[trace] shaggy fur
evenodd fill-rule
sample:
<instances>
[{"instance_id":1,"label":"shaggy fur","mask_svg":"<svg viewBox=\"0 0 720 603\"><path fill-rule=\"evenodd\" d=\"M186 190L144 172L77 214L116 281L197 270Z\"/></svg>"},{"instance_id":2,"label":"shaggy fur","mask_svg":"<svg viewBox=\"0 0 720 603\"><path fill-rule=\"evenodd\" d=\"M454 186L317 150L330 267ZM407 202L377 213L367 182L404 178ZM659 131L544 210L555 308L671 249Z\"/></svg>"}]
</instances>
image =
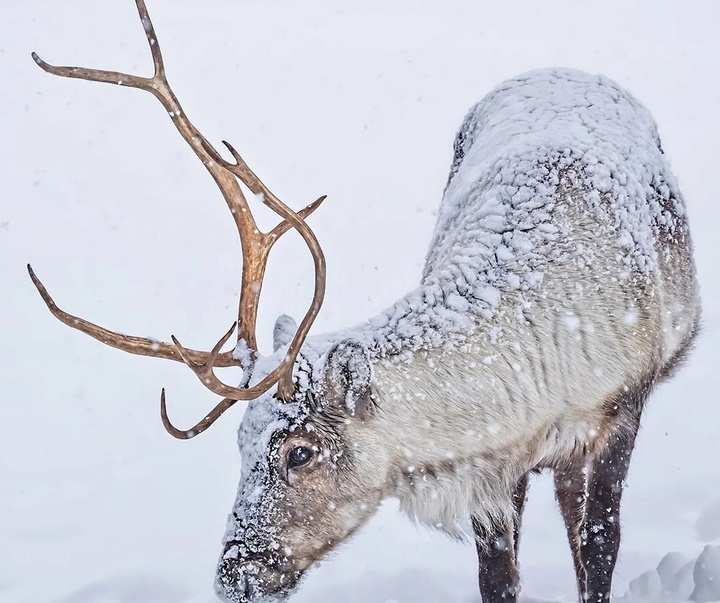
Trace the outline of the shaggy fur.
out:
<instances>
[{"instance_id":1,"label":"shaggy fur","mask_svg":"<svg viewBox=\"0 0 720 603\"><path fill-rule=\"evenodd\" d=\"M486 602L515 600L519 588L515 560L519 519L528 472L553 468L583 597L599 601L607 599L619 538L617 519L622 484L644 403L656 383L669 375L689 348L699 324L700 306L684 203L661 148L652 117L631 95L606 78L568 70L541 70L505 82L471 110L456 138L454 159L420 286L359 328L307 340L296 368L298 391L295 402L281 405L268 395L248 405L239 436L244 468L218 572L217 591L227 602L244 603L268 601L291 592L306 569L364 523L385 497L396 497L410 518L456 537L473 536L481 559L480 587ZM276 336L277 355L258 361L252 379L258 382L284 352L284 338ZM296 446L312 447L316 454L306 466L290 467L287 454ZM587 537L590 520L609 535L601 540Z\"/></svg>"}]
</instances>

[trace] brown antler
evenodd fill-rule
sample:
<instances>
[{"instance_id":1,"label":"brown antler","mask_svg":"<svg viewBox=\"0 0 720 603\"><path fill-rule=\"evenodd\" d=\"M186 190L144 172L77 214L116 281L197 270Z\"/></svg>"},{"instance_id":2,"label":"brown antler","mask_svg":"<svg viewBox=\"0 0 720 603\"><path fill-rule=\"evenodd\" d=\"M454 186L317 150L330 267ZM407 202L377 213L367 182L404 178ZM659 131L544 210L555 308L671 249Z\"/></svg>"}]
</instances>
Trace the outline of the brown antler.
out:
<instances>
[{"instance_id":1,"label":"brown antler","mask_svg":"<svg viewBox=\"0 0 720 603\"><path fill-rule=\"evenodd\" d=\"M139 355L150 356L184 362L183 358L174 345L150 339L121 334L106 329L79 317L70 314L59 308L29 264L27 266L30 277L51 313L59 320L68 326L79 330L105 344L127 352ZM238 361L233 358L232 352L225 352L214 357L214 367L229 367L238 365ZM208 353L192 350L185 350L186 355L194 362L201 362L208 357Z\"/></svg>"},{"instance_id":2,"label":"brown antler","mask_svg":"<svg viewBox=\"0 0 720 603\"><path fill-rule=\"evenodd\" d=\"M295 389L292 377L294 361L321 306L324 295L326 273L324 255L314 234L304 221L325 200L324 196L296 213L276 197L255 174L232 146L224 142L233 155L235 163L227 162L188 119L167 80L161 50L144 0L135 0L153 58L154 75L148 78L111 71L74 67L59 67L48 64L35 53L31 56L43 70L54 75L125 86L150 92L159 100L172 119L178 131L200 159L217 184L233 216L240 238L243 260L240 302L238 313L238 342L244 341L251 353L251 365L258 349L255 329L259 299L269 252L276 241L291 228L296 229L308 246L313 258L315 270L315 284L313 300L298 329L283 360L272 372L254 386L243 388L228 386L219 381L213 372L214 368L241 364L230 351L220 353L221 348L234 332L235 325L209 353L185 349L173 335L173 345L148 339L124 335L103 328L59 309L29 265L30 276L50 311L62 322L114 347L131 353L184 361L211 391L227 397L192 430L182 432L172 427L166 414L164 392L161 401L163 423L171 434L184 438L191 437L204 430L236 401L254 399L278 383L277 396L284 401L291 400ZM283 221L266 234L258 229L238 180L281 217Z\"/></svg>"}]
</instances>

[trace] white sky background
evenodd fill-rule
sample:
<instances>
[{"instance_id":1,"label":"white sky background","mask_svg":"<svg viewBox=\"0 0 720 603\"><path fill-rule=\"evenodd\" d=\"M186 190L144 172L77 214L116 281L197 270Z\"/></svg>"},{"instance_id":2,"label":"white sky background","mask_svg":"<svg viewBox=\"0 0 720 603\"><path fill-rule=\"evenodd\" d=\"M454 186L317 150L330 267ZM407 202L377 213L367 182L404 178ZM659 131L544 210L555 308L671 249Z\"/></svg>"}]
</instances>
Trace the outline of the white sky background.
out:
<instances>
[{"instance_id":1,"label":"white sky background","mask_svg":"<svg viewBox=\"0 0 720 603\"><path fill-rule=\"evenodd\" d=\"M208 433L190 442L177 442L164 433L158 417L160 387L167 386L171 415L182 427L202 417L215 400L183 365L123 355L63 326L48 314L26 275L29 260L62 307L117 330L167 340L172 332L191 347L209 347L235 318L240 268L239 248L230 216L211 180L150 94L55 78L40 71L29 58L32 49L49 61L150 74L152 64L132 0L27 0L22 3L0 0L0 177L0 312L4 345L0 351L0 571L0 600L10 603L209 602L212 575L240 469L233 434L242 410L234 409ZM328 294L315 333L350 326L376 313L417 283L450 162L453 136L467 109L501 80L538 66L566 66L604 73L630 89L652 111L689 207L705 309L705 333L684 372L651 400L631 471L624 516L625 534L616 591L671 549L696 556L705 542L717 542L711 509L720 506L718 362L720 347L720 210L717 203L720 124L720 2L454 2L408 1L324 2L148 0L171 82L191 119L211 141L230 140L278 196L298 209L323 193L330 197L310 221L328 256ZM412 526L389 505L354 542L312 575L296 600L329 603L338 599L405 603L476 600L474 550ZM526 596L574 601L572 569L563 531L546 481L535 480L521 553ZM311 263L297 236L289 235L274 251L262 302L258 337L269 346L273 319L284 311L300 318L312 293Z\"/></svg>"}]
</instances>

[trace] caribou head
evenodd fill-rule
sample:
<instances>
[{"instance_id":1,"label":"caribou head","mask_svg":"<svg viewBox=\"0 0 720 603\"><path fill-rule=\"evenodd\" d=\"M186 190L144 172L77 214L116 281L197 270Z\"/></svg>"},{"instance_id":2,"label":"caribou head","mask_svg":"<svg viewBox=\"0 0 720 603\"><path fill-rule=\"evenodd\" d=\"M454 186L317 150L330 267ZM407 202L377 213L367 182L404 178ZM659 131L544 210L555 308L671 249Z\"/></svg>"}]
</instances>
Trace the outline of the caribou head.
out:
<instances>
[{"instance_id":1,"label":"caribou head","mask_svg":"<svg viewBox=\"0 0 720 603\"><path fill-rule=\"evenodd\" d=\"M298 388L292 401L285 403L268 394L248 405L239 433L239 444L242 456L242 474L237 497L229 521L216 581L217 592L229 602L260 601L289 592L308 568L356 530L372 515L385 494L387 459L378 458L378 445L373 445L371 424L374 412L371 366L365 349L357 343L345 341L334 345L313 364L302 354L297 363Z\"/></svg>"}]
</instances>

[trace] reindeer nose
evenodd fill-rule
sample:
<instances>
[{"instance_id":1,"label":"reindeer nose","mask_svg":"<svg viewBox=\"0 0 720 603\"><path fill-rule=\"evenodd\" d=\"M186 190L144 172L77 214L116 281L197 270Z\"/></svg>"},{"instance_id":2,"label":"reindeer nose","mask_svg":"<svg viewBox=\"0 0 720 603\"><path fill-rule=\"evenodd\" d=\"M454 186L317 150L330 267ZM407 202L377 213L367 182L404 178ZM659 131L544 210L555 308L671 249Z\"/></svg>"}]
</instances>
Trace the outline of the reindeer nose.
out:
<instances>
[{"instance_id":1,"label":"reindeer nose","mask_svg":"<svg viewBox=\"0 0 720 603\"><path fill-rule=\"evenodd\" d=\"M226 553L221 560L217 569L215 589L218 596L223 600L229 603L252 603L257 600L263 600L267 596L276 594L293 587L298 580L287 559L279 559L268 553L260 553L250 556L237 557L232 554L232 549L227 548Z\"/></svg>"}]
</instances>

